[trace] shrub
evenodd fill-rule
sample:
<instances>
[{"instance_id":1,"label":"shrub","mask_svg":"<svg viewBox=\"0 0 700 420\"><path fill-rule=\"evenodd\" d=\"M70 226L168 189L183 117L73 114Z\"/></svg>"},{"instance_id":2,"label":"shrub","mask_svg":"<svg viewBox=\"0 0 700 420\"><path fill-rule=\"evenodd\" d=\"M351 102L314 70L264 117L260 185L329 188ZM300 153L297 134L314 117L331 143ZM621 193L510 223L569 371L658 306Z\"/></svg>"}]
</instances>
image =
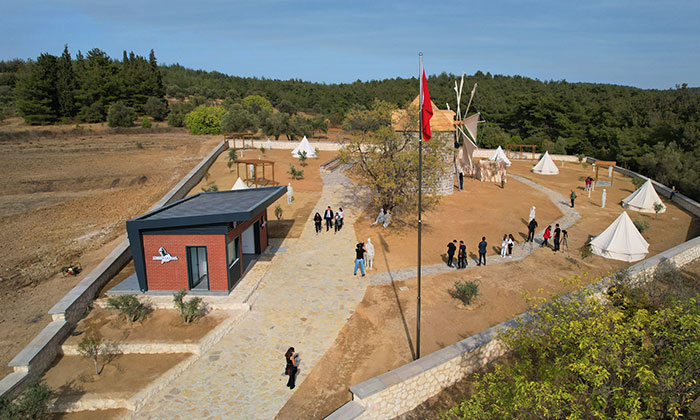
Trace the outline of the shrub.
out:
<instances>
[{"instance_id":1,"label":"shrub","mask_svg":"<svg viewBox=\"0 0 700 420\"><path fill-rule=\"evenodd\" d=\"M237 149L235 148L231 148L228 152L228 159L227 164L228 168L231 168L233 164L237 162L238 159L237 154Z\"/></svg>"},{"instance_id":2,"label":"shrub","mask_svg":"<svg viewBox=\"0 0 700 420\"><path fill-rule=\"evenodd\" d=\"M471 304L474 299L478 296L479 292L479 285L472 281L465 281L457 280L454 284L454 289L450 290L450 295L454 298L461 300L465 305Z\"/></svg>"},{"instance_id":3,"label":"shrub","mask_svg":"<svg viewBox=\"0 0 700 420\"><path fill-rule=\"evenodd\" d=\"M143 149L143 146L141 142L138 141L134 144L136 144L137 149Z\"/></svg>"},{"instance_id":4,"label":"shrub","mask_svg":"<svg viewBox=\"0 0 700 420\"><path fill-rule=\"evenodd\" d=\"M646 179L638 177L633 177L632 180L633 185L638 189L639 188L646 182Z\"/></svg>"},{"instance_id":5,"label":"shrub","mask_svg":"<svg viewBox=\"0 0 700 420\"><path fill-rule=\"evenodd\" d=\"M147 129L152 127L152 125L150 119L147 117L143 117L142 121L141 122L141 127Z\"/></svg>"},{"instance_id":6,"label":"shrub","mask_svg":"<svg viewBox=\"0 0 700 420\"><path fill-rule=\"evenodd\" d=\"M303 177L303 170L297 169L295 168L293 164L290 164L290 169L286 172L295 180L302 179Z\"/></svg>"},{"instance_id":7,"label":"shrub","mask_svg":"<svg viewBox=\"0 0 700 420\"><path fill-rule=\"evenodd\" d=\"M130 322L142 320L146 317L147 309L143 303L138 300L135 295L121 295L108 298L107 301L107 308L118 312Z\"/></svg>"},{"instance_id":8,"label":"shrub","mask_svg":"<svg viewBox=\"0 0 700 420\"><path fill-rule=\"evenodd\" d=\"M176 292L173 296L173 301L176 308L179 312L184 322L189 324L204 316L204 303L200 297L195 297L186 302L184 299L188 292L184 289L183 289Z\"/></svg>"},{"instance_id":9,"label":"shrub","mask_svg":"<svg viewBox=\"0 0 700 420\"><path fill-rule=\"evenodd\" d=\"M219 190L217 184L213 182L207 182L205 186L200 189L204 192L214 192Z\"/></svg>"},{"instance_id":10,"label":"shrub","mask_svg":"<svg viewBox=\"0 0 700 420\"><path fill-rule=\"evenodd\" d=\"M277 204L274 210L275 217L276 215L277 220L279 220L282 218L283 212L281 205Z\"/></svg>"},{"instance_id":11,"label":"shrub","mask_svg":"<svg viewBox=\"0 0 700 420\"><path fill-rule=\"evenodd\" d=\"M101 101L97 101L89 106L84 106L81 110L77 117L78 120L89 123L94 123L101 122L105 120L105 113L104 106Z\"/></svg>"},{"instance_id":12,"label":"shrub","mask_svg":"<svg viewBox=\"0 0 700 420\"><path fill-rule=\"evenodd\" d=\"M144 106L143 107L143 111L148 115L152 117L157 121L162 121L165 119L169 112L167 101L154 97L149 97Z\"/></svg>"},{"instance_id":13,"label":"shrub","mask_svg":"<svg viewBox=\"0 0 700 420\"><path fill-rule=\"evenodd\" d=\"M260 146L260 151L262 154L264 156L266 152L266 150L264 146Z\"/></svg>"},{"instance_id":14,"label":"shrub","mask_svg":"<svg viewBox=\"0 0 700 420\"><path fill-rule=\"evenodd\" d=\"M221 120L226 111L222 106L211 106L201 105L190 112L186 114L184 121L185 125L192 134L221 134L222 132Z\"/></svg>"},{"instance_id":15,"label":"shrub","mask_svg":"<svg viewBox=\"0 0 700 420\"><path fill-rule=\"evenodd\" d=\"M581 165L583 169L586 169L588 165L586 162L582 162Z\"/></svg>"},{"instance_id":16,"label":"shrub","mask_svg":"<svg viewBox=\"0 0 700 420\"><path fill-rule=\"evenodd\" d=\"M650 224L648 220L644 219L634 219L633 223L640 233L642 233L647 229L649 228Z\"/></svg>"},{"instance_id":17,"label":"shrub","mask_svg":"<svg viewBox=\"0 0 700 420\"><path fill-rule=\"evenodd\" d=\"M304 167L308 164L306 163L307 157L307 153L304 151L303 151L299 153L299 157L298 157L300 165L300 166Z\"/></svg>"},{"instance_id":18,"label":"shrub","mask_svg":"<svg viewBox=\"0 0 700 420\"><path fill-rule=\"evenodd\" d=\"M656 202L653 207L656 214L657 215L664 209L664 205L660 202Z\"/></svg>"},{"instance_id":19,"label":"shrub","mask_svg":"<svg viewBox=\"0 0 700 420\"><path fill-rule=\"evenodd\" d=\"M592 249L590 243L585 243L580 249L582 259L586 260L585 259L593 255Z\"/></svg>"},{"instance_id":20,"label":"shrub","mask_svg":"<svg viewBox=\"0 0 700 420\"><path fill-rule=\"evenodd\" d=\"M113 127L131 127L136 119L136 115L134 111L130 108L126 106L123 102L119 101L111 105L107 114L107 118L108 126Z\"/></svg>"},{"instance_id":21,"label":"shrub","mask_svg":"<svg viewBox=\"0 0 700 420\"><path fill-rule=\"evenodd\" d=\"M33 380L26 388L21 395L14 399L6 396L0 397L0 419L5 420L43 420L49 418L48 408L48 404L53 394L53 390L44 383L39 380Z\"/></svg>"},{"instance_id":22,"label":"shrub","mask_svg":"<svg viewBox=\"0 0 700 420\"><path fill-rule=\"evenodd\" d=\"M78 351L82 357L87 358L92 360L94 365L96 375L99 375L98 364L98 357L101 352L102 344L102 339L96 330L94 322L89 329L85 333L78 345Z\"/></svg>"}]
</instances>

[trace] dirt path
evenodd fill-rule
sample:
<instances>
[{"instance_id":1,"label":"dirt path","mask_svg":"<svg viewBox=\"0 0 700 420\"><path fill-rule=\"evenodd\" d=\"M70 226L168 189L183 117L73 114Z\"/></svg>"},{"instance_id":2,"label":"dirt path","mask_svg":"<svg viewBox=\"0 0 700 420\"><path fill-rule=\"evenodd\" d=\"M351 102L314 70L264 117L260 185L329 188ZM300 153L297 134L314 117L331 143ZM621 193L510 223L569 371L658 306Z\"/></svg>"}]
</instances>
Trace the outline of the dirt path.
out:
<instances>
[{"instance_id":1,"label":"dirt path","mask_svg":"<svg viewBox=\"0 0 700 420\"><path fill-rule=\"evenodd\" d=\"M0 185L0 250L4 254L0 266L0 376L12 371L6 365L49 321L48 309L100 262L119 242L125 231L125 220L145 212L202 159L222 138L211 136L191 136L182 131L148 134L111 134L95 131L79 136L71 135L13 140L3 140L0 144L0 175L4 181ZM84 269L83 275L76 277L64 277L59 273L62 266L80 261Z\"/></svg>"}]
</instances>

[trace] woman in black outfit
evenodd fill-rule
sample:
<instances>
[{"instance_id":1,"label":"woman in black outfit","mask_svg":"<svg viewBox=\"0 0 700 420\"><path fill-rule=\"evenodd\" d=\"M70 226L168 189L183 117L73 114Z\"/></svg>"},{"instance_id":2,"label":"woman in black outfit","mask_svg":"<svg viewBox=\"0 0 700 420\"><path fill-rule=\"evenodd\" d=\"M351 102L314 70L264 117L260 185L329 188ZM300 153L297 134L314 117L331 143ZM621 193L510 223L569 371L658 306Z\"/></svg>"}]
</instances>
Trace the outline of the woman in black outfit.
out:
<instances>
[{"instance_id":1,"label":"woman in black outfit","mask_svg":"<svg viewBox=\"0 0 700 420\"><path fill-rule=\"evenodd\" d=\"M321 231L322 225L322 218L320 214L321 213L316 212L314 219L316 234L317 234Z\"/></svg>"},{"instance_id":2,"label":"woman in black outfit","mask_svg":"<svg viewBox=\"0 0 700 420\"><path fill-rule=\"evenodd\" d=\"M295 389L295 380L298 368L297 367L297 360L294 354L294 348L290 347L285 354L286 363L286 367L285 372L289 377L287 385L290 389Z\"/></svg>"}]
</instances>

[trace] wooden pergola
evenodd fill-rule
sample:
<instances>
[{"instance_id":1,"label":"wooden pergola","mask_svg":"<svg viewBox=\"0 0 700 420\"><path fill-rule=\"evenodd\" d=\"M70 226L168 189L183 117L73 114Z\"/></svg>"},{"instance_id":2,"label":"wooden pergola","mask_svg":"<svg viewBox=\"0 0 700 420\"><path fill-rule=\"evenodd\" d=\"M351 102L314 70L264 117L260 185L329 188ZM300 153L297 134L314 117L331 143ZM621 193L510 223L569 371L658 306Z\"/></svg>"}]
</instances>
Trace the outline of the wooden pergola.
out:
<instances>
[{"instance_id":1,"label":"wooden pergola","mask_svg":"<svg viewBox=\"0 0 700 420\"><path fill-rule=\"evenodd\" d=\"M249 186L254 183L256 187L262 185L270 185L268 184L276 185L274 171L274 161L259 159L238 159L236 162L236 168L238 176ZM267 166L271 168L272 179L270 180L265 178L265 170ZM250 164L253 168L253 177L251 178L248 170ZM240 165L244 165L244 176L241 176ZM258 177L260 171L262 176Z\"/></svg>"},{"instance_id":2,"label":"wooden pergola","mask_svg":"<svg viewBox=\"0 0 700 420\"><path fill-rule=\"evenodd\" d=\"M513 154L516 147L518 148L517 157L519 159L521 159L525 149L530 149L530 153L532 154L532 160L537 159L535 158L536 150L537 145L521 144L508 144L507 146L508 158L517 158Z\"/></svg>"},{"instance_id":3,"label":"wooden pergola","mask_svg":"<svg viewBox=\"0 0 700 420\"><path fill-rule=\"evenodd\" d=\"M595 165L595 180L597 183L599 175L598 171L600 167L614 168L616 164L616 161L601 161L599 160L594 163ZM614 172L612 169L610 179L611 185L613 184Z\"/></svg>"},{"instance_id":4,"label":"wooden pergola","mask_svg":"<svg viewBox=\"0 0 700 420\"><path fill-rule=\"evenodd\" d=\"M254 148L253 140L256 133L244 132L234 132L230 133L224 133L224 139L228 140L233 142L233 148L240 149L250 149ZM239 148L237 145L238 140L241 142L241 146ZM246 144L250 144L247 146Z\"/></svg>"}]
</instances>

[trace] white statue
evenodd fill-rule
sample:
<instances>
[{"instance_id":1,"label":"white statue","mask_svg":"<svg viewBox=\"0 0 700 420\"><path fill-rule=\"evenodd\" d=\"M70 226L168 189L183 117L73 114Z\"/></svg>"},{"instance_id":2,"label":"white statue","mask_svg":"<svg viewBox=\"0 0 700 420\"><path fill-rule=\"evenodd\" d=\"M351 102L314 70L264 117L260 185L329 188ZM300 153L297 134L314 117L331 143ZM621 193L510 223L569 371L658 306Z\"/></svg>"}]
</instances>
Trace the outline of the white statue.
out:
<instances>
[{"instance_id":1,"label":"white statue","mask_svg":"<svg viewBox=\"0 0 700 420\"><path fill-rule=\"evenodd\" d=\"M365 266L368 270L372 270L373 263L373 259L375 254L375 250L370 238L368 238L366 244L365 243L366 252L364 256L365 262Z\"/></svg>"},{"instance_id":2,"label":"white statue","mask_svg":"<svg viewBox=\"0 0 700 420\"><path fill-rule=\"evenodd\" d=\"M602 201L601 208L605 208L606 198L606 189L603 189L602 196Z\"/></svg>"},{"instance_id":3,"label":"white statue","mask_svg":"<svg viewBox=\"0 0 700 420\"><path fill-rule=\"evenodd\" d=\"M291 204L293 200L293 189L290 182L289 184L288 182L287 197L288 204Z\"/></svg>"},{"instance_id":4,"label":"white statue","mask_svg":"<svg viewBox=\"0 0 700 420\"><path fill-rule=\"evenodd\" d=\"M535 219L536 207L534 206L532 206L530 210L528 223L534 219Z\"/></svg>"},{"instance_id":5,"label":"white statue","mask_svg":"<svg viewBox=\"0 0 700 420\"><path fill-rule=\"evenodd\" d=\"M387 212L384 217L384 221L383 226L384 228L388 227L391 222L391 213L389 212Z\"/></svg>"},{"instance_id":6,"label":"white statue","mask_svg":"<svg viewBox=\"0 0 700 420\"><path fill-rule=\"evenodd\" d=\"M384 223L385 219L385 215L383 207L382 207L376 219L373 223L370 224L370 226L373 226L379 223Z\"/></svg>"},{"instance_id":7,"label":"white statue","mask_svg":"<svg viewBox=\"0 0 700 420\"><path fill-rule=\"evenodd\" d=\"M271 143L270 139L267 139L267 148L268 150L272 150Z\"/></svg>"}]
</instances>

